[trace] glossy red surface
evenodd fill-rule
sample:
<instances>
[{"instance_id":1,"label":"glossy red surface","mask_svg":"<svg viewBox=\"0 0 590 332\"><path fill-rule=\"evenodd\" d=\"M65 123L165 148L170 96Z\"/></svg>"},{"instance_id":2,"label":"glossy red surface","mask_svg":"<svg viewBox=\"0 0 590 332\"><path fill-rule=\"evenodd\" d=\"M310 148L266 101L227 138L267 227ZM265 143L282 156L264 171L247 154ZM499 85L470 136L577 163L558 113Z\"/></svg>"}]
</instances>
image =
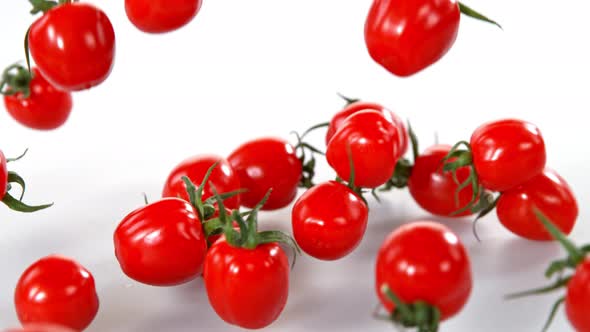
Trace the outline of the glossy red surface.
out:
<instances>
[{"instance_id":1,"label":"glossy red surface","mask_svg":"<svg viewBox=\"0 0 590 332\"><path fill-rule=\"evenodd\" d=\"M125 0L125 9L128 18L139 30L150 33L163 33L175 30L189 23L197 14L202 4L202 0Z\"/></svg>"}]
</instances>

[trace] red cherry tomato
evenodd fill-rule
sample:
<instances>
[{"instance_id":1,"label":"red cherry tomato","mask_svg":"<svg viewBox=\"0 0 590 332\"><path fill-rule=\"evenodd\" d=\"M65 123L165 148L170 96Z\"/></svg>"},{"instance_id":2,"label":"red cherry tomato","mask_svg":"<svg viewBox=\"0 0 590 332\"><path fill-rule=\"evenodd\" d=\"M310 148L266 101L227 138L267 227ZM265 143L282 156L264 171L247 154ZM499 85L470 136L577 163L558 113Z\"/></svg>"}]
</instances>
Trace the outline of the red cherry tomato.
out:
<instances>
[{"instance_id":1,"label":"red cherry tomato","mask_svg":"<svg viewBox=\"0 0 590 332\"><path fill-rule=\"evenodd\" d=\"M189 23L197 14L202 4L202 0L125 0L125 8L127 16L132 23L140 30L149 33L161 33L173 31Z\"/></svg>"},{"instance_id":2,"label":"red cherry tomato","mask_svg":"<svg viewBox=\"0 0 590 332\"><path fill-rule=\"evenodd\" d=\"M15 291L15 304L18 317L22 324L43 323L54 324L68 327L80 331L88 327L96 315L99 307L99 301L96 293L94 279L90 272L73 260L60 256L53 255L41 259L34 263L23 273L18 282Z\"/></svg>"},{"instance_id":3,"label":"red cherry tomato","mask_svg":"<svg viewBox=\"0 0 590 332\"><path fill-rule=\"evenodd\" d=\"M47 12L31 25L28 39L31 56L46 79L58 88L68 91L74 91L88 89L101 83L108 77L112 69L115 53L115 34L110 21L104 12L90 4L74 2L57 6Z\"/></svg>"},{"instance_id":4,"label":"red cherry tomato","mask_svg":"<svg viewBox=\"0 0 590 332\"><path fill-rule=\"evenodd\" d=\"M173 198L166 198L135 210L123 219L114 233L115 254L124 273L132 279L147 284L157 286L169 286L188 282L201 274L207 246L201 223L193 207L184 200Z\"/></svg>"},{"instance_id":5,"label":"red cherry tomato","mask_svg":"<svg viewBox=\"0 0 590 332\"><path fill-rule=\"evenodd\" d=\"M239 177L241 186L248 191L241 194L241 201L243 206L253 208L263 199L269 189L273 189L269 199L261 210L273 210L283 208L293 201L297 193L298 184L301 177L302 169L301 161L297 158L294 147L284 140L277 138L261 138L245 143L233 151L227 159Z\"/></svg>"},{"instance_id":6,"label":"red cherry tomato","mask_svg":"<svg viewBox=\"0 0 590 332\"><path fill-rule=\"evenodd\" d=\"M509 230L515 234L531 240L550 241L554 239L538 220L533 210L534 206L541 211L565 234L569 234L573 228L578 215L578 206L574 194L566 181L553 170L545 169L543 172L522 185L502 193L497 203L496 212L501 223Z\"/></svg>"},{"instance_id":7,"label":"red cherry tomato","mask_svg":"<svg viewBox=\"0 0 590 332\"><path fill-rule=\"evenodd\" d=\"M8 177L7 162L5 156L1 150L0 151L0 200L4 197L7 191Z\"/></svg>"},{"instance_id":8,"label":"red cherry tomato","mask_svg":"<svg viewBox=\"0 0 590 332\"><path fill-rule=\"evenodd\" d=\"M401 155L405 154L408 148L408 143L409 139L406 127L402 119L395 113L379 104L359 101L360 102L354 102L348 105L342 110L334 115L331 120L326 135L326 145L328 145L330 140L339 129L347 118L351 115L366 110L374 110L382 113L384 117L389 117L396 126L397 126L399 135L399 150Z\"/></svg>"},{"instance_id":9,"label":"red cherry tomato","mask_svg":"<svg viewBox=\"0 0 590 332\"><path fill-rule=\"evenodd\" d=\"M16 328L5 330L3 332L77 332L69 328L56 325L48 324L28 324L21 328Z\"/></svg>"},{"instance_id":10,"label":"red cherry tomato","mask_svg":"<svg viewBox=\"0 0 590 332\"><path fill-rule=\"evenodd\" d=\"M458 33L460 18L460 11L456 0L416 0L410 1L388 0L374 0L365 22L365 40L368 51L371 57L388 71L399 76L410 76L433 64L445 55L454 43Z\"/></svg>"},{"instance_id":11,"label":"red cherry tomato","mask_svg":"<svg viewBox=\"0 0 590 332\"><path fill-rule=\"evenodd\" d=\"M534 125L524 121L512 119L507 119L484 124L474 131L470 141L473 160L481 185L490 190L502 192L522 184L541 173L545 167L546 159L545 145L539 129Z\"/></svg>"},{"instance_id":12,"label":"red cherry tomato","mask_svg":"<svg viewBox=\"0 0 590 332\"><path fill-rule=\"evenodd\" d=\"M378 253L376 267L376 287L378 295L382 303L389 312L393 312L394 304L381 292L381 288L385 283L404 303L411 303L417 301L423 301L439 309L441 314L441 321L450 318L459 312L468 300L472 287L472 277L470 264L467 252L457 236L443 225L432 222L415 222L400 227L391 233L383 243Z\"/></svg>"},{"instance_id":13,"label":"red cherry tomato","mask_svg":"<svg viewBox=\"0 0 590 332\"><path fill-rule=\"evenodd\" d=\"M305 192L296 202L292 211L292 220L293 234L297 242L303 251L313 257L324 260L335 260L346 256L360 244L366 229L368 214L368 208L359 196L346 186L333 180L315 186Z\"/></svg>"},{"instance_id":14,"label":"red cherry tomato","mask_svg":"<svg viewBox=\"0 0 590 332\"><path fill-rule=\"evenodd\" d=\"M422 208L430 213L441 216L449 217L454 216L458 217L472 214L469 210L457 215L451 215L456 211L465 206L471 201L473 193L472 187L468 186L459 192L459 198L458 203L455 199L455 193L459 185L455 182L451 173L442 171L442 162L452 147L445 145L435 145L427 150L416 159L415 164L412 169L411 175L408 180L408 188L413 198ZM456 174L460 184L469 177L471 171L469 167L463 167L458 169Z\"/></svg>"},{"instance_id":15,"label":"red cherry tomato","mask_svg":"<svg viewBox=\"0 0 590 332\"><path fill-rule=\"evenodd\" d=\"M590 308L590 258L586 258L580 265L578 265L572 279L568 282L565 303L566 313L569 320L573 327L579 332L590 332L590 315L588 315L588 308Z\"/></svg>"},{"instance_id":16,"label":"red cherry tomato","mask_svg":"<svg viewBox=\"0 0 590 332\"><path fill-rule=\"evenodd\" d=\"M350 116L344 121L339 129L329 142L326 155L328 162L341 179L348 180L350 177L350 159L352 156L355 173L354 186L359 187L375 188L387 182L392 176L399 157L399 141L397 129L393 123L379 112L375 111L360 111Z\"/></svg>"},{"instance_id":17,"label":"red cherry tomato","mask_svg":"<svg viewBox=\"0 0 590 332\"><path fill-rule=\"evenodd\" d=\"M7 111L14 119L23 125L33 129L46 130L54 129L60 127L69 117L72 107L72 98L70 93L59 90L46 80L37 68L33 68L33 77L30 83L30 96L26 99L21 92L11 95L4 96L4 100Z\"/></svg>"},{"instance_id":18,"label":"red cherry tomato","mask_svg":"<svg viewBox=\"0 0 590 332\"><path fill-rule=\"evenodd\" d=\"M255 249L236 248L229 245L223 237L211 247L206 257L204 271L205 286L210 303L219 316L227 323L250 329L258 329L266 327L277 319L287 302L289 282L289 265L287 256L278 244L274 243L258 245Z\"/></svg>"},{"instance_id":19,"label":"red cherry tomato","mask_svg":"<svg viewBox=\"0 0 590 332\"><path fill-rule=\"evenodd\" d=\"M220 194L238 190L240 189L240 181L238 175L229 164L229 162L221 157L213 155L200 155L186 159L174 168L168 177L165 184L162 195L164 197L178 197L189 200L185 185L181 177L186 176L197 186L199 186L208 170L212 165L218 162L217 166L213 170L207 183L212 183L216 189ZM224 205L230 209L235 209L240 207L240 195L237 195L224 201ZM213 192L209 184L205 184L203 195L203 201L213 196Z\"/></svg>"}]
</instances>

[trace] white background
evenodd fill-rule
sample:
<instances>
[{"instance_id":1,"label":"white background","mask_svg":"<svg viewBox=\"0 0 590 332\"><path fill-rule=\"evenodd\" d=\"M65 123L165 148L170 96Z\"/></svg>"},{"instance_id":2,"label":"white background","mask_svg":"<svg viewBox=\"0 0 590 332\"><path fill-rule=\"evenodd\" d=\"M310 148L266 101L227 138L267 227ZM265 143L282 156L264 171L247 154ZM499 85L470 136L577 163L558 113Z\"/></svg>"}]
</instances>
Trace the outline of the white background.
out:
<instances>
[{"instance_id":1,"label":"white background","mask_svg":"<svg viewBox=\"0 0 590 332\"><path fill-rule=\"evenodd\" d=\"M466 3L503 23L504 30L463 17L458 41L442 61L410 79L395 78L370 60L363 41L363 24L370 0L237 1L232 0L205 1L200 13L190 25L169 35L143 35L127 21L122 0L98 3L116 26L117 56L113 73L103 85L75 96L75 109L65 126L54 132L35 132L22 127L0 111L0 146L7 156L17 156L26 146L31 149L26 159L9 165L28 180L27 203L56 202L52 209L29 215L14 213L0 206L0 328L18 324L12 300L16 280L29 264L48 253L59 253L76 258L94 274L101 302L100 312L88 331L226 331L233 330L218 318L208 304L201 279L176 288L153 288L133 282L121 273L113 253L112 232L125 215L142 204L141 192L156 200L166 175L178 161L197 153L227 154L242 141L264 135L288 136L290 130L301 130L327 119L343 105L334 93L339 92L386 104L413 122L424 148L433 142L435 130L443 143L466 139L481 122L509 116L526 119L540 126L547 144L549 166L559 171L573 186L582 210L572 237L580 243L590 240L589 210L590 181L586 174L590 160L587 146L590 74L588 41L590 5L580 0L547 1L471 0ZM293 271L289 301L281 317L267 331L390 331L393 327L370 317L377 300L373 288L373 265L377 249L385 236L402 223L419 219L434 219L419 209L404 190L388 195L381 206L372 200L370 222L364 241L352 255L335 262L322 262L303 256ZM481 245L472 238L469 219L444 221L461 236L471 255L475 281L472 297L460 315L444 323L442 331L539 331L552 303L560 294L504 303L502 294L546 283L541 274L549 261L564 255L557 245L520 240L503 229L493 214L480 222ZM0 1L1 66L23 59L22 38L30 21L28 1ZM290 231L290 209L262 215L264 226ZM551 331L571 331L561 311ZM320 179L333 177L326 166L321 167Z\"/></svg>"}]
</instances>

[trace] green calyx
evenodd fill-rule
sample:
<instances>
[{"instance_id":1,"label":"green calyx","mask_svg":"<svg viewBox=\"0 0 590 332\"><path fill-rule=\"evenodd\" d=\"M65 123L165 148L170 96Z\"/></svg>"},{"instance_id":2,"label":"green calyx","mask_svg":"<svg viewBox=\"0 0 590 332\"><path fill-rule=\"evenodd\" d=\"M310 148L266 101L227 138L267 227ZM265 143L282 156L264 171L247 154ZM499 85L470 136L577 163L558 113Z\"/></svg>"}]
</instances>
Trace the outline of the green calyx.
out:
<instances>
[{"instance_id":1,"label":"green calyx","mask_svg":"<svg viewBox=\"0 0 590 332\"><path fill-rule=\"evenodd\" d=\"M296 132L293 132L297 139L297 144L295 145L295 149L302 166L302 173L299 184L299 187L306 188L310 188L314 186L313 178L315 177L316 154L325 155L325 153L303 140L310 133L321 128L328 127L330 123L321 123L311 127L301 134L301 135Z\"/></svg>"},{"instance_id":2,"label":"green calyx","mask_svg":"<svg viewBox=\"0 0 590 332\"><path fill-rule=\"evenodd\" d=\"M33 8L29 12L34 15L40 13L45 13L57 6L66 4L74 2L78 2L78 0L60 0L56 1L52 0L29 0L29 1Z\"/></svg>"},{"instance_id":3,"label":"green calyx","mask_svg":"<svg viewBox=\"0 0 590 332\"><path fill-rule=\"evenodd\" d=\"M337 93L338 97L339 97L345 101L345 107L357 102L361 101L361 99L355 98L351 98L344 95L340 93Z\"/></svg>"},{"instance_id":4,"label":"green calyx","mask_svg":"<svg viewBox=\"0 0 590 332\"><path fill-rule=\"evenodd\" d=\"M4 95L14 95L18 93L22 94L24 98L28 98L30 95L30 84L33 77L31 72L29 70L18 63L15 63L8 67L3 71L0 83L0 93Z\"/></svg>"},{"instance_id":5,"label":"green calyx","mask_svg":"<svg viewBox=\"0 0 590 332\"><path fill-rule=\"evenodd\" d=\"M247 216L244 220L244 215L235 209L230 216L226 213L222 198L217 192L212 183L210 185L214 193L214 197L219 209L219 218L211 220L205 223L206 233L213 234L217 234L222 233L225 237L228 244L232 246L252 250L256 249L259 245L269 243L281 243L286 245L292 249L294 254L292 264L292 268L296 261L296 256L302 252L292 237L280 231L258 231L258 213L270 196L272 189L268 191L263 199L251 210L246 213ZM236 230L233 226L234 221L238 224L240 230Z\"/></svg>"},{"instance_id":6,"label":"green calyx","mask_svg":"<svg viewBox=\"0 0 590 332\"><path fill-rule=\"evenodd\" d=\"M578 247L550 221L544 213L534 206L533 210L538 220L545 228L562 246L569 255L565 259L553 261L545 272L546 278L551 278L555 275L559 276L551 285L506 295L505 299L515 299L528 296L545 294L562 289L567 286L573 275L565 275L567 270L575 270L577 266L581 263L590 252L590 245L586 245L582 247ZM550 313L542 331L548 330L559 308L566 298L562 296L556 300L551 309Z\"/></svg>"},{"instance_id":7,"label":"green calyx","mask_svg":"<svg viewBox=\"0 0 590 332\"><path fill-rule=\"evenodd\" d=\"M387 181L383 186L379 188L379 191L389 191L395 188L401 189L407 187L408 182L412 172L413 167L419 155L419 148L417 136L416 136L410 123L408 121L408 133L410 140L413 157L413 164L409 159L405 158L401 158L397 163L392 178Z\"/></svg>"},{"instance_id":8,"label":"green calyx","mask_svg":"<svg viewBox=\"0 0 590 332\"><path fill-rule=\"evenodd\" d=\"M381 286L381 292L390 300L395 304L395 308L388 318L388 319L401 325L407 328L417 328L417 332L437 332L439 327L441 316L439 309L423 301L418 301L411 303L405 303L396 295L393 292L388 285L385 284Z\"/></svg>"},{"instance_id":9,"label":"green calyx","mask_svg":"<svg viewBox=\"0 0 590 332\"><path fill-rule=\"evenodd\" d=\"M34 206L26 204L22 202L26 188L26 184L23 178L15 172L9 171L7 181L7 191L4 196L1 200L4 204L14 211L28 213L35 212L47 208L53 205L53 203L41 205ZM18 184L21 188L20 197L17 199L8 192L13 188L13 184ZM6 160L8 163L20 160L22 158L26 155L28 149L26 149L23 154L15 158L7 158Z\"/></svg>"},{"instance_id":10,"label":"green calyx","mask_svg":"<svg viewBox=\"0 0 590 332\"><path fill-rule=\"evenodd\" d=\"M502 30L503 30L502 26L500 24L493 20L476 11L471 8L460 2L458 2L460 12L465 15L472 18L495 25Z\"/></svg>"}]
</instances>

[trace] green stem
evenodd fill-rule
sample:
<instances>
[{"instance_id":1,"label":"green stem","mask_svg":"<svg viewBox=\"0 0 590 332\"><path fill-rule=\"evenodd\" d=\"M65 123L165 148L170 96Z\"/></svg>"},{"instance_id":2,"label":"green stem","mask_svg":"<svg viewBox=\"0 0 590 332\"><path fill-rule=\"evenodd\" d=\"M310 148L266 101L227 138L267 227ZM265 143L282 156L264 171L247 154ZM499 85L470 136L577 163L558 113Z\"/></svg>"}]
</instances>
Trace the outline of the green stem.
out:
<instances>
[{"instance_id":1,"label":"green stem","mask_svg":"<svg viewBox=\"0 0 590 332\"><path fill-rule=\"evenodd\" d=\"M503 30L502 26L500 24L493 20L476 11L471 8L460 2L458 3L460 11L460 12L469 17L485 22L496 25L498 27Z\"/></svg>"},{"instance_id":2,"label":"green stem","mask_svg":"<svg viewBox=\"0 0 590 332\"><path fill-rule=\"evenodd\" d=\"M551 309L550 314L542 330L542 332L547 332L551 324L552 323L557 312L562 303L565 301L565 297L560 297L554 304Z\"/></svg>"},{"instance_id":3,"label":"green stem","mask_svg":"<svg viewBox=\"0 0 590 332\"><path fill-rule=\"evenodd\" d=\"M539 295L548 293L559 289L567 285L571 278L571 276L569 277L559 279L551 285L525 291L506 295L504 299L510 300L524 297L534 295Z\"/></svg>"},{"instance_id":4,"label":"green stem","mask_svg":"<svg viewBox=\"0 0 590 332\"><path fill-rule=\"evenodd\" d=\"M345 96L342 94L338 92L337 95L346 102L346 106L347 106L354 103L361 101L361 99L356 98L352 98Z\"/></svg>"},{"instance_id":5,"label":"green stem","mask_svg":"<svg viewBox=\"0 0 590 332\"><path fill-rule=\"evenodd\" d=\"M557 228L537 207L533 207L534 212L539 221L543 224L545 228L564 248L568 253L573 262L577 265L583 261L586 255Z\"/></svg>"},{"instance_id":6,"label":"green stem","mask_svg":"<svg viewBox=\"0 0 590 332\"><path fill-rule=\"evenodd\" d=\"M1 201L11 209L16 211L21 212L29 213L34 212L51 207L53 203L43 205L33 206L28 205L13 197L9 194L7 192Z\"/></svg>"},{"instance_id":7,"label":"green stem","mask_svg":"<svg viewBox=\"0 0 590 332\"><path fill-rule=\"evenodd\" d=\"M405 303L401 301L401 299L394 294L387 284L383 284L381 287L381 292L389 298L395 305L395 310L399 312L401 316L405 317L409 317L413 316L413 314L411 310Z\"/></svg>"}]
</instances>

